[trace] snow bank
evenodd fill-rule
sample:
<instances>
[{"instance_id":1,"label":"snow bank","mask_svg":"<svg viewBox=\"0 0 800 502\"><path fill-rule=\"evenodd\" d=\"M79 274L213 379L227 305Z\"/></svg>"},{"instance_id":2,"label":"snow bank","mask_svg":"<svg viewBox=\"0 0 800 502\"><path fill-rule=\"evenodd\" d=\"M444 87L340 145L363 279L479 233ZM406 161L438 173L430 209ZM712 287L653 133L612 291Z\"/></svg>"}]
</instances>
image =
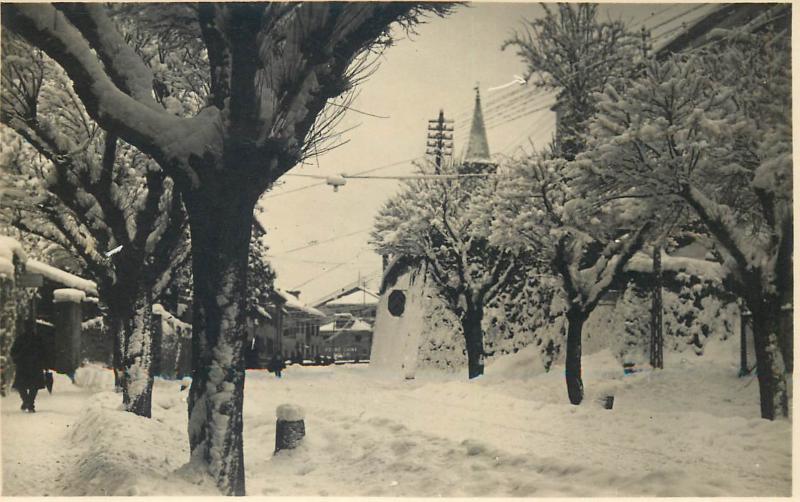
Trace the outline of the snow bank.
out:
<instances>
[{"instance_id":1,"label":"snow bank","mask_svg":"<svg viewBox=\"0 0 800 502\"><path fill-rule=\"evenodd\" d=\"M77 276L52 266L46 264L34 259L29 259L26 263L26 271L39 274L54 282L64 285L68 288L80 290L92 296L98 296L97 287L95 282Z\"/></svg>"},{"instance_id":2,"label":"snow bank","mask_svg":"<svg viewBox=\"0 0 800 502\"><path fill-rule=\"evenodd\" d=\"M366 366L295 367L292 379L277 379L260 370L248 371L244 401L244 452L248 496L430 497L659 496L790 496L792 488L792 422L785 420L767 421L759 418L757 378L737 376L738 344L735 339L710 339L703 357L665 351L665 369L625 375L608 350L583 357L586 398L580 407L568 404L562 363L555 363L547 374L531 367L525 375L526 361L536 363L528 348L490 363L484 378L468 381L463 374L418 372L415 381L375 379ZM102 392L92 395L56 374L56 392L40 396L35 415L21 413L17 396L1 399L3 416L3 495L184 495L215 493L206 480L188 465L187 416L179 381L155 380L153 418L148 420L120 411L120 394ZM308 411L305 420L309 432L297 449L273 454L276 408L287 401ZM607 393L615 396L613 410L605 410L597 401ZM39 433L46 448L31 448L29 439Z\"/></svg>"},{"instance_id":3,"label":"snow bank","mask_svg":"<svg viewBox=\"0 0 800 502\"><path fill-rule=\"evenodd\" d=\"M86 297L86 293L83 291L77 289L67 288L53 290L53 303L81 303Z\"/></svg>"},{"instance_id":4,"label":"snow bank","mask_svg":"<svg viewBox=\"0 0 800 502\"><path fill-rule=\"evenodd\" d=\"M79 387L94 391L113 391L115 387L113 370L104 366L99 363L90 362L83 365L76 370L74 383Z\"/></svg>"},{"instance_id":5,"label":"snow bank","mask_svg":"<svg viewBox=\"0 0 800 502\"><path fill-rule=\"evenodd\" d=\"M0 276L12 278L14 277L14 257L24 263L26 259L26 255L20 243L15 239L4 235L0 235Z\"/></svg>"},{"instance_id":6,"label":"snow bank","mask_svg":"<svg viewBox=\"0 0 800 502\"><path fill-rule=\"evenodd\" d=\"M218 495L217 491L207 484L197 485L193 479L179 471L188 459L188 447L185 435L185 429L173 428L157 420L144 418L118 409L119 395L111 393L101 393L90 398L89 405L70 429L69 440L72 447L80 450L79 460L62 479L64 484L62 496L111 496L122 495L145 496L171 494L190 495Z\"/></svg>"},{"instance_id":7,"label":"snow bank","mask_svg":"<svg viewBox=\"0 0 800 502\"><path fill-rule=\"evenodd\" d=\"M486 374L494 378L498 378L512 380L518 380L529 379L546 372L545 366L541 358L539 349L535 344L531 344L520 350L516 353L499 357L489 362L486 367Z\"/></svg>"}]
</instances>

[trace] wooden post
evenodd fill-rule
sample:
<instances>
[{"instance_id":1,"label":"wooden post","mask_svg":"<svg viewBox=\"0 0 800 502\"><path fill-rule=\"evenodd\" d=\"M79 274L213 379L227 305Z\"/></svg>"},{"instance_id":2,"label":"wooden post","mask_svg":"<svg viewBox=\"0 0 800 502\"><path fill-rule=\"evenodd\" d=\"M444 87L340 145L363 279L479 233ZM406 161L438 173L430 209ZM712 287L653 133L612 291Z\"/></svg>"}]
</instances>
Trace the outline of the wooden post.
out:
<instances>
[{"instance_id":1,"label":"wooden post","mask_svg":"<svg viewBox=\"0 0 800 502\"><path fill-rule=\"evenodd\" d=\"M77 295L67 293L62 295L54 294L55 326L55 370L73 376L75 370L80 366L81 333L81 304ZM75 290L56 290L56 294L60 291L77 291Z\"/></svg>"},{"instance_id":2,"label":"wooden post","mask_svg":"<svg viewBox=\"0 0 800 502\"><path fill-rule=\"evenodd\" d=\"M662 282L661 251L661 245L655 245L653 252L653 279L654 283L653 288L651 318L650 363L653 368L663 369L663 317Z\"/></svg>"},{"instance_id":3,"label":"wooden post","mask_svg":"<svg viewBox=\"0 0 800 502\"><path fill-rule=\"evenodd\" d=\"M750 314L746 311L742 311L740 315L740 367L739 376L742 377L748 375L749 371L747 357L747 323L750 318Z\"/></svg>"},{"instance_id":4,"label":"wooden post","mask_svg":"<svg viewBox=\"0 0 800 502\"><path fill-rule=\"evenodd\" d=\"M275 454L280 450L296 448L305 435L304 416L304 411L300 407L288 404L283 404L277 407L276 414L277 417L276 428Z\"/></svg>"}]
</instances>

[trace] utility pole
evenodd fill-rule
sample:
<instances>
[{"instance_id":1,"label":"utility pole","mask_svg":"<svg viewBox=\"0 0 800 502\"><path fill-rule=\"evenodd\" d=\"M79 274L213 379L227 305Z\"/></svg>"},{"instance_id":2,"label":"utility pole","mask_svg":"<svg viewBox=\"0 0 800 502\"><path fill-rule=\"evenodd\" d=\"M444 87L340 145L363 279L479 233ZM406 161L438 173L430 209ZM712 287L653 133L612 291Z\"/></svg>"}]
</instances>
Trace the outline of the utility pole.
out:
<instances>
[{"instance_id":1,"label":"utility pole","mask_svg":"<svg viewBox=\"0 0 800 502\"><path fill-rule=\"evenodd\" d=\"M446 157L452 158L453 152L453 120L446 120L443 112L440 108L439 114L437 119L428 120L427 147L426 154L433 156L436 174L440 174L443 163Z\"/></svg>"},{"instance_id":2,"label":"utility pole","mask_svg":"<svg viewBox=\"0 0 800 502\"><path fill-rule=\"evenodd\" d=\"M652 298L651 321L650 363L653 368L663 369L663 314L662 282L661 245L658 244L654 246L653 255L653 289Z\"/></svg>"},{"instance_id":3,"label":"utility pole","mask_svg":"<svg viewBox=\"0 0 800 502\"><path fill-rule=\"evenodd\" d=\"M649 54L649 52L652 48L650 41L650 33L648 29L647 31L643 25L640 32L641 42L640 47L641 55L642 59L639 65L637 65L639 75L644 75Z\"/></svg>"}]
</instances>

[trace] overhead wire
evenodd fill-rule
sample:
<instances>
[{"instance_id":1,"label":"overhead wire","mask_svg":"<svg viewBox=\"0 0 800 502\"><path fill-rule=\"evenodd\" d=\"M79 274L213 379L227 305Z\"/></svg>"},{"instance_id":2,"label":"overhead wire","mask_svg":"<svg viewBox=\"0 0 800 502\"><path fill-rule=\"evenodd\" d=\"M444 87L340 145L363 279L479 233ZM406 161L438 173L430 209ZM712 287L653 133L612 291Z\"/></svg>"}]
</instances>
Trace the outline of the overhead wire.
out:
<instances>
[{"instance_id":1,"label":"overhead wire","mask_svg":"<svg viewBox=\"0 0 800 502\"><path fill-rule=\"evenodd\" d=\"M337 236L327 239L320 241L311 241L305 245L294 248L276 253L271 257L279 258L283 255L290 253L299 251L314 247L331 242L363 233L368 231L372 229L372 226L346 234Z\"/></svg>"},{"instance_id":2,"label":"overhead wire","mask_svg":"<svg viewBox=\"0 0 800 502\"><path fill-rule=\"evenodd\" d=\"M388 164L365 170L356 173L353 175L360 175L397 166L405 163L409 163L422 158L422 155L408 159L406 159ZM267 199L289 194L327 184L327 182L324 181L311 184L285 191L273 194L265 195L261 198ZM300 174L295 174L292 176L297 176Z\"/></svg>"},{"instance_id":3,"label":"overhead wire","mask_svg":"<svg viewBox=\"0 0 800 502\"><path fill-rule=\"evenodd\" d=\"M517 136L503 148L500 151L509 155L510 150L520 145L523 140L533 138L533 132L541 126L544 120L548 118L548 114L543 114L534 121L529 127L525 128L522 136ZM537 137L543 132L551 132L548 130L544 131L538 131L540 132L534 135Z\"/></svg>"}]
</instances>

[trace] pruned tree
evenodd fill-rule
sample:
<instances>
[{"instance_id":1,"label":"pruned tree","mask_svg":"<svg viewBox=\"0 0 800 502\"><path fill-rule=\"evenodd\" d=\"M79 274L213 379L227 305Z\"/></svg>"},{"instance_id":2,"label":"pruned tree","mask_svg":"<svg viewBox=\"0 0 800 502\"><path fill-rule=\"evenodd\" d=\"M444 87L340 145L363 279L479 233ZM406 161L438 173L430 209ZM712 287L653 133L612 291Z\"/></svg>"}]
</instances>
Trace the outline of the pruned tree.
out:
<instances>
[{"instance_id":1,"label":"pruned tree","mask_svg":"<svg viewBox=\"0 0 800 502\"><path fill-rule=\"evenodd\" d=\"M583 136L586 131L586 121L595 114L595 101L593 95L613 79L629 75L635 61L640 58L641 52L636 50L636 39L627 32L623 23L617 20L602 22L598 19L598 5L589 3L560 3L556 5L541 4L545 12L545 16L525 22L525 30L504 42L503 49L513 48L527 67L525 78L540 87L558 90L556 107L559 112L559 122L555 145L558 155L571 160L584 148Z\"/></svg>"},{"instance_id":2,"label":"pruned tree","mask_svg":"<svg viewBox=\"0 0 800 502\"><path fill-rule=\"evenodd\" d=\"M591 128L593 136L583 162L599 187L611 194L627 193L658 200L660 204L683 204L692 209L715 241L728 271L727 286L741 298L752 313L762 418L771 419L789 414L783 359L781 355L779 322L782 306L792 299L792 164L790 41L785 36L716 32L723 37L703 52L650 63L643 77L629 84L622 93L610 87L600 96L599 113Z\"/></svg>"},{"instance_id":3,"label":"pruned tree","mask_svg":"<svg viewBox=\"0 0 800 502\"><path fill-rule=\"evenodd\" d=\"M486 308L510 285L520 267L516 253L499 249L489 244L485 213L489 210L486 204L496 184L496 179L464 178L436 180L423 179L412 182L401 192L386 203L377 216L372 236L374 246L379 254L409 257L422 261L444 304L459 320L466 346L469 378L481 376L484 371L484 316Z\"/></svg>"},{"instance_id":4,"label":"pruned tree","mask_svg":"<svg viewBox=\"0 0 800 502\"><path fill-rule=\"evenodd\" d=\"M62 72L39 51L4 32L0 122L6 127L3 144L6 150L1 169L16 189L13 197L4 197L0 204L5 223L58 245L80 259L86 273L96 281L101 299L108 308L111 331L114 336L114 367L123 395L124 409L142 416L150 417L153 379L152 362L157 345L151 338L149 322L153 300L158 298L176 266L188 258L186 219L179 197L173 193L172 184L152 161L110 133L102 132L84 110ZM109 257L105 253L120 246L121 250Z\"/></svg>"},{"instance_id":5,"label":"pruned tree","mask_svg":"<svg viewBox=\"0 0 800 502\"><path fill-rule=\"evenodd\" d=\"M63 66L88 113L101 127L153 158L173 181L185 204L191 230L193 269L193 380L189 400L189 433L192 462L210 475L225 494L245 494L242 436L242 396L244 385L244 320L247 261L254 207L259 197L272 183L307 155L324 135L325 111L329 101L349 92L364 74L366 60L392 42L391 27L410 29L427 13L445 15L452 7L442 3L306 3L204 3L184 6L176 12L163 11L161 24L174 25L179 48L199 42L208 61L206 79L209 91L204 108L194 115L176 116L163 109L154 96L153 72L123 35L126 25L109 16L109 8L100 4L2 4L2 26L24 37ZM125 17L125 24L147 25L153 17Z\"/></svg>"},{"instance_id":6,"label":"pruned tree","mask_svg":"<svg viewBox=\"0 0 800 502\"><path fill-rule=\"evenodd\" d=\"M615 284L627 262L642 246L653 224L647 217L651 211L646 203L623 198L611 199L584 182L574 164L561 159L551 159L535 155L517 160L510 170L510 176L501 182L494 205L491 241L504 249L526 251L534 255L536 265L560 278L567 306L565 314L567 321L566 346L566 382L570 403L577 405L583 401L584 389L581 374L581 344L583 325L606 292Z\"/></svg>"}]
</instances>

